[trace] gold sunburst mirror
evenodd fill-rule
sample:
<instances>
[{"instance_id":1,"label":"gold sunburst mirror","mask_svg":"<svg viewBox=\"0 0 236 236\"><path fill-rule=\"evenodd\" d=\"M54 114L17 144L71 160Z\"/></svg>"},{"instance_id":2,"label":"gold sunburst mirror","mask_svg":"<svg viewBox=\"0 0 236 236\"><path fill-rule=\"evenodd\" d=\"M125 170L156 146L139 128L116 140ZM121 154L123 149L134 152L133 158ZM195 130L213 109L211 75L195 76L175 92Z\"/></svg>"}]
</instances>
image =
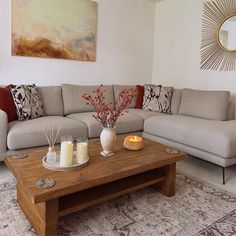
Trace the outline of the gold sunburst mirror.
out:
<instances>
[{"instance_id":1,"label":"gold sunburst mirror","mask_svg":"<svg viewBox=\"0 0 236 236\"><path fill-rule=\"evenodd\" d=\"M229 71L236 70L236 0L212 0L204 3L203 10L202 30L201 53L201 69L206 70L218 70Z\"/></svg>"},{"instance_id":2,"label":"gold sunburst mirror","mask_svg":"<svg viewBox=\"0 0 236 236\"><path fill-rule=\"evenodd\" d=\"M224 20L224 22L220 25L218 33L218 42L221 47L225 50L233 52L236 51L236 15L232 15L234 16L229 16L228 18Z\"/></svg>"}]
</instances>

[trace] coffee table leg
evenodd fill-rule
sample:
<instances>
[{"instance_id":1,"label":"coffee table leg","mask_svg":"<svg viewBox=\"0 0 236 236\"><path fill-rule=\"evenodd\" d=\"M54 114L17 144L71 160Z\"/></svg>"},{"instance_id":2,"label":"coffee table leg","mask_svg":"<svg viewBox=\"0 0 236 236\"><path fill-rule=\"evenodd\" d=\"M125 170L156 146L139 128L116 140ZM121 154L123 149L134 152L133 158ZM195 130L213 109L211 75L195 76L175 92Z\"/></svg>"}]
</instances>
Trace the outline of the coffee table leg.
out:
<instances>
[{"instance_id":1,"label":"coffee table leg","mask_svg":"<svg viewBox=\"0 0 236 236\"><path fill-rule=\"evenodd\" d=\"M158 186L160 186L159 191L163 194L169 197L174 196L175 194L175 190L176 168L176 164L172 164L161 168L161 170L166 177L166 180L162 183Z\"/></svg>"},{"instance_id":2,"label":"coffee table leg","mask_svg":"<svg viewBox=\"0 0 236 236\"><path fill-rule=\"evenodd\" d=\"M39 233L39 235L46 236L52 236L57 235L58 219L58 199L55 199L45 202L45 216L44 223L42 228L42 232Z\"/></svg>"},{"instance_id":3,"label":"coffee table leg","mask_svg":"<svg viewBox=\"0 0 236 236\"><path fill-rule=\"evenodd\" d=\"M44 236L52 236L57 235L58 217L58 210L59 204L58 199L48 200L50 201L40 203L38 204L33 204L27 193L22 185L18 184L17 187L17 199L19 204L21 208L32 225L37 233L37 235Z\"/></svg>"}]
</instances>

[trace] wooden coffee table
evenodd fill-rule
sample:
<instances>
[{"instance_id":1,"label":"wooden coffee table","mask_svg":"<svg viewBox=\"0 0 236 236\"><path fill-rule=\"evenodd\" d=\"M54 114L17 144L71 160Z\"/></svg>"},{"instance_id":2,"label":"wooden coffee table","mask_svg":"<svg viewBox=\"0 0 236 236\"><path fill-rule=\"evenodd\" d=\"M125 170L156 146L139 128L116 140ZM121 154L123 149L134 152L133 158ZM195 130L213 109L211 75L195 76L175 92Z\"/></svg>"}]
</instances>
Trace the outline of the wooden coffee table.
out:
<instances>
[{"instance_id":1,"label":"wooden coffee table","mask_svg":"<svg viewBox=\"0 0 236 236\"><path fill-rule=\"evenodd\" d=\"M170 154L166 152L167 147L156 142L144 139L144 149L140 151L129 151L123 148L122 144L125 136L117 136L115 147L115 155L109 158L105 158L100 155L101 149L99 140L91 141L89 148L90 161L88 166L81 170L69 172L56 172L45 169L42 165L42 158L45 154L46 150L31 153L27 158L16 160L11 157L6 158L5 163L17 179L17 198L20 206L36 231L38 235L48 235L52 236L57 234L58 218L117 197L126 193L134 191L151 185L158 188L160 192L169 197L175 195L176 162L186 159L186 154L182 152L175 154ZM48 177L56 181L56 185L49 189L38 189L35 184L40 179L44 177Z\"/></svg>"}]
</instances>

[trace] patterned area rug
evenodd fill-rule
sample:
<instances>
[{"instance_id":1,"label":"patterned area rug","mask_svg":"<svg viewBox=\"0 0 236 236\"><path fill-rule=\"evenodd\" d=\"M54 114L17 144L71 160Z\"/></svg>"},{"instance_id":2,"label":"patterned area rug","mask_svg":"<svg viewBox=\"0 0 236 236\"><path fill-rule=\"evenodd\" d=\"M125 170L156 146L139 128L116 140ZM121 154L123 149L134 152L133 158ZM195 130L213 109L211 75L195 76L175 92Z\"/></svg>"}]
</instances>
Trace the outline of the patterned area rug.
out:
<instances>
[{"instance_id":1,"label":"patterned area rug","mask_svg":"<svg viewBox=\"0 0 236 236\"><path fill-rule=\"evenodd\" d=\"M164 196L151 188L146 188L136 192L121 197L103 204L60 219L59 224L59 235L82 235L111 236L115 235L125 236L148 235L159 236L171 235L180 236L189 236L193 235L202 236L224 236L222 235L231 236L236 235L236 197L219 189L197 180L178 174L177 177L177 187L176 196L169 198ZM1 183L0 184L0 235L19 236L35 235L34 231L17 204L16 197L16 186L15 181L13 178Z\"/></svg>"}]
</instances>

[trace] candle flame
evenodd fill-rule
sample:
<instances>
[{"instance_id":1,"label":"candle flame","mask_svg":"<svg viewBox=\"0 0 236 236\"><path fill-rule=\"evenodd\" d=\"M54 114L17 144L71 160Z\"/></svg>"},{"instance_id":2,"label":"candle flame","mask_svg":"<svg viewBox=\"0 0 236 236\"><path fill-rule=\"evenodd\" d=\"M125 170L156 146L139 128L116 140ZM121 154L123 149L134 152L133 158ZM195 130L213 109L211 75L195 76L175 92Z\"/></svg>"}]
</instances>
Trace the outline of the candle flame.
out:
<instances>
[{"instance_id":1,"label":"candle flame","mask_svg":"<svg viewBox=\"0 0 236 236\"><path fill-rule=\"evenodd\" d=\"M133 142L138 142L142 141L142 138L137 136L130 136L128 139L128 141Z\"/></svg>"}]
</instances>

